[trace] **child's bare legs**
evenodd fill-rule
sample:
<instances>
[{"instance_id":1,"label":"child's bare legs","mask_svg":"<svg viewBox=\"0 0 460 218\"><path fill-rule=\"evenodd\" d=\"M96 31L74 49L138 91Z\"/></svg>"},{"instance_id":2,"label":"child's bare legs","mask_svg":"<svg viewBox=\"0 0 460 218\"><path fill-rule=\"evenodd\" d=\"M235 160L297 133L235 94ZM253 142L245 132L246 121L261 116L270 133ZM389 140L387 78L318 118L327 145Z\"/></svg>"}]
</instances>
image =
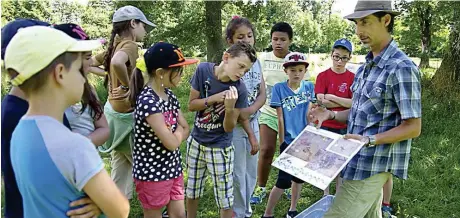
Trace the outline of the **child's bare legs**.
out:
<instances>
[{"instance_id":1,"label":"child's bare legs","mask_svg":"<svg viewBox=\"0 0 460 218\"><path fill-rule=\"evenodd\" d=\"M197 217L197 213L198 207L199 199L200 198L196 199L187 198L186 202L187 202L186 206L187 210L187 218L195 218Z\"/></svg>"},{"instance_id":2,"label":"child's bare legs","mask_svg":"<svg viewBox=\"0 0 460 218\"><path fill-rule=\"evenodd\" d=\"M268 180L272 162L276 150L277 132L271 128L267 125L262 124L260 127L260 151L258 164L257 181L259 187L265 187Z\"/></svg>"},{"instance_id":3,"label":"child's bare legs","mask_svg":"<svg viewBox=\"0 0 460 218\"><path fill-rule=\"evenodd\" d=\"M175 201L169 201L171 202L167 205L167 209L169 217L174 218L184 218L186 217L185 213L184 200L177 200Z\"/></svg>"},{"instance_id":4,"label":"child's bare legs","mask_svg":"<svg viewBox=\"0 0 460 218\"><path fill-rule=\"evenodd\" d=\"M277 188L275 185L270 193L266 209L264 215L270 217L270 216L274 216L274 209L280 198L283 194L284 193L284 189Z\"/></svg>"},{"instance_id":5,"label":"child's bare legs","mask_svg":"<svg viewBox=\"0 0 460 218\"><path fill-rule=\"evenodd\" d=\"M336 195L339 191L342 183L342 178L340 176L340 175L336 177Z\"/></svg>"},{"instance_id":6,"label":"child's bare legs","mask_svg":"<svg viewBox=\"0 0 460 218\"><path fill-rule=\"evenodd\" d=\"M291 208L294 207L295 209L300 194L301 186L296 185L303 182L301 180L285 172L286 171L279 170L278 175L277 181L275 186L270 193L266 209L263 217L270 217L274 215L274 209L285 189L292 188L291 203ZM289 146L285 143L280 144L280 152L282 152Z\"/></svg>"},{"instance_id":7,"label":"child's bare legs","mask_svg":"<svg viewBox=\"0 0 460 218\"><path fill-rule=\"evenodd\" d=\"M391 175L385 184L384 183L383 190L383 205L388 206L390 206L390 202L392 193L393 185L393 180Z\"/></svg>"},{"instance_id":8,"label":"child's bare legs","mask_svg":"<svg viewBox=\"0 0 460 218\"><path fill-rule=\"evenodd\" d=\"M323 195L324 196L329 195L330 194L330 190L329 186L324 190Z\"/></svg>"},{"instance_id":9,"label":"child's bare legs","mask_svg":"<svg viewBox=\"0 0 460 218\"><path fill-rule=\"evenodd\" d=\"M340 188L340 186L342 182L342 178L339 176L338 175L335 179L336 183L336 189L335 193L337 194ZM323 195L325 196L330 194L330 190L329 186L324 190L324 194Z\"/></svg>"},{"instance_id":10,"label":"child's bare legs","mask_svg":"<svg viewBox=\"0 0 460 218\"><path fill-rule=\"evenodd\" d=\"M144 209L144 218L162 218L162 210L161 208L159 209Z\"/></svg>"},{"instance_id":11,"label":"child's bare legs","mask_svg":"<svg viewBox=\"0 0 460 218\"><path fill-rule=\"evenodd\" d=\"M300 199L300 195L302 187L302 183L300 183L292 182L292 190L291 203L289 211L296 211L296 207L299 199Z\"/></svg>"},{"instance_id":12,"label":"child's bare legs","mask_svg":"<svg viewBox=\"0 0 460 218\"><path fill-rule=\"evenodd\" d=\"M185 213L184 200L171 200L167 206L167 209L169 217L174 218L186 218ZM144 218L162 218L162 210L161 208L159 209L144 209Z\"/></svg>"},{"instance_id":13,"label":"child's bare legs","mask_svg":"<svg viewBox=\"0 0 460 218\"><path fill-rule=\"evenodd\" d=\"M233 210L231 209L225 209L227 210L221 209L220 212L220 217L223 218L232 218L233 214Z\"/></svg>"}]
</instances>

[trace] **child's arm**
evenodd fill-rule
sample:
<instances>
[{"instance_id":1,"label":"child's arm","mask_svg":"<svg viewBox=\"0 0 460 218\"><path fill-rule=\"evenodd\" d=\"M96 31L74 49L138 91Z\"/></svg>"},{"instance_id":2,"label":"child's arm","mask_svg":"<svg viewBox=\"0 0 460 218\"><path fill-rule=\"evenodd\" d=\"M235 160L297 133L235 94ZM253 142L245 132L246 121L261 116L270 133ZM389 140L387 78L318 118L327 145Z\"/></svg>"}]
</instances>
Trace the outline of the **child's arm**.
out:
<instances>
[{"instance_id":1,"label":"child's arm","mask_svg":"<svg viewBox=\"0 0 460 218\"><path fill-rule=\"evenodd\" d=\"M325 94L326 94L328 90L327 87L329 83L328 79L327 78L327 73L323 72L321 72L317 77L315 86L314 87L314 91L319 102L321 102L321 104L328 108L331 108L340 107L340 105L325 99Z\"/></svg>"},{"instance_id":2,"label":"child's arm","mask_svg":"<svg viewBox=\"0 0 460 218\"><path fill-rule=\"evenodd\" d=\"M239 120L240 124L241 123L244 130L247 133L249 141L251 145L251 155L256 155L259 150L259 144L257 139L250 125L250 121L247 119L243 119L245 120ZM241 119L241 116L240 117Z\"/></svg>"},{"instance_id":3,"label":"child's arm","mask_svg":"<svg viewBox=\"0 0 460 218\"><path fill-rule=\"evenodd\" d=\"M196 111L200 111L206 109L207 107L216 103L221 103L224 101L226 93L228 92L228 90L215 94L207 98L202 99L198 98L200 97L200 92L196 90L192 87L190 92L188 109L192 112Z\"/></svg>"},{"instance_id":4,"label":"child's arm","mask_svg":"<svg viewBox=\"0 0 460 218\"><path fill-rule=\"evenodd\" d=\"M327 100L338 105L340 106L338 107L343 107L350 108L352 103L352 99L339 97L335 95L331 94L327 94L323 97Z\"/></svg>"},{"instance_id":5,"label":"child's arm","mask_svg":"<svg viewBox=\"0 0 460 218\"><path fill-rule=\"evenodd\" d=\"M240 118L249 118L252 114L256 113L265 103L267 97L266 92L265 82L262 76L261 79L261 80L259 93L254 103L250 106L241 110Z\"/></svg>"},{"instance_id":6,"label":"child's arm","mask_svg":"<svg viewBox=\"0 0 460 218\"><path fill-rule=\"evenodd\" d=\"M110 135L110 129L108 125L108 123L104 114L101 114L100 118L99 119L94 121L95 130L87 137L93 142L94 145L99 146L105 143L109 137Z\"/></svg>"},{"instance_id":7,"label":"child's arm","mask_svg":"<svg viewBox=\"0 0 460 218\"><path fill-rule=\"evenodd\" d=\"M183 134L184 128L180 125L178 125L176 130L173 134L171 130L166 124L163 115L160 113L150 114L146 119L146 120L152 129L161 141L162 143L168 150L173 151L178 148L183 140Z\"/></svg>"},{"instance_id":8,"label":"child's arm","mask_svg":"<svg viewBox=\"0 0 460 218\"><path fill-rule=\"evenodd\" d=\"M70 207L77 208L69 211L65 214L71 218L78 217L98 217L100 216L102 211L100 209L89 197L86 197L79 199L70 203Z\"/></svg>"},{"instance_id":9,"label":"child's arm","mask_svg":"<svg viewBox=\"0 0 460 218\"><path fill-rule=\"evenodd\" d=\"M129 81L128 72L126 64L129 60L128 54L122 51L117 51L113 56L110 63L110 69L116 76L120 82L123 86L127 86L129 85Z\"/></svg>"},{"instance_id":10,"label":"child's arm","mask_svg":"<svg viewBox=\"0 0 460 218\"><path fill-rule=\"evenodd\" d=\"M102 76L102 77L106 75L106 71L98 67L91 66L89 72L90 72L98 76Z\"/></svg>"},{"instance_id":11,"label":"child's arm","mask_svg":"<svg viewBox=\"0 0 460 218\"><path fill-rule=\"evenodd\" d=\"M225 133L226 132L232 132L237 122L237 117L238 119L240 113L240 109L235 108L235 105L238 99L238 91L236 87L232 86L230 86L230 90L226 93L224 102L225 108L225 113L223 125Z\"/></svg>"},{"instance_id":12,"label":"child's arm","mask_svg":"<svg viewBox=\"0 0 460 218\"><path fill-rule=\"evenodd\" d=\"M99 66L103 65L104 60L106 52L107 51L102 51L104 52L101 52L91 57L92 61L91 66L94 67L101 67Z\"/></svg>"},{"instance_id":13,"label":"child's arm","mask_svg":"<svg viewBox=\"0 0 460 218\"><path fill-rule=\"evenodd\" d=\"M284 119L282 109L281 107L276 107L276 109L278 120L278 130L279 140L280 146L284 141L284 135L285 137L284 130L285 132L284 123Z\"/></svg>"},{"instance_id":14,"label":"child's arm","mask_svg":"<svg viewBox=\"0 0 460 218\"><path fill-rule=\"evenodd\" d=\"M313 122L310 118L309 113L312 109L313 107L312 103L309 103L307 111L308 111L306 115L307 125L308 125Z\"/></svg>"},{"instance_id":15,"label":"child's arm","mask_svg":"<svg viewBox=\"0 0 460 218\"><path fill-rule=\"evenodd\" d=\"M107 120L103 112L102 113L98 120L95 120L94 123L95 129L88 137L93 143L94 145L99 146L105 143L108 139L110 135L110 128L109 128ZM96 91L93 86L90 85L92 93L100 103L100 99L99 99L97 94Z\"/></svg>"},{"instance_id":16,"label":"child's arm","mask_svg":"<svg viewBox=\"0 0 460 218\"><path fill-rule=\"evenodd\" d=\"M129 216L130 206L128 201L124 195L120 191L108 174L106 170L102 169L102 170L91 178L82 189L102 211L107 217L120 218L125 218Z\"/></svg>"},{"instance_id":17,"label":"child's arm","mask_svg":"<svg viewBox=\"0 0 460 218\"><path fill-rule=\"evenodd\" d=\"M324 94L318 94L316 95L318 100L325 106L327 107L325 108L332 108L341 107L341 105L337 103L325 98L326 95Z\"/></svg>"},{"instance_id":18,"label":"child's arm","mask_svg":"<svg viewBox=\"0 0 460 218\"><path fill-rule=\"evenodd\" d=\"M178 123L183 129L183 133L182 140L187 139L190 133L190 128L184 116L183 117L183 113L179 110Z\"/></svg>"}]
</instances>

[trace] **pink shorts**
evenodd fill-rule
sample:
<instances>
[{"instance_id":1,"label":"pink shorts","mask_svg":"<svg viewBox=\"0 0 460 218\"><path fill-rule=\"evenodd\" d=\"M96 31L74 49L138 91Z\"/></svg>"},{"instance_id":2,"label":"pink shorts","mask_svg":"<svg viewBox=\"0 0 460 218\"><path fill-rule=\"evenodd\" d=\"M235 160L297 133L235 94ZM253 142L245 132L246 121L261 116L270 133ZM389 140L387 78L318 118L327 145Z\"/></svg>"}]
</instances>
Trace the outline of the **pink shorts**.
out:
<instances>
[{"instance_id":1,"label":"pink shorts","mask_svg":"<svg viewBox=\"0 0 460 218\"><path fill-rule=\"evenodd\" d=\"M139 199L144 209L160 209L165 206L169 204L169 201L184 200L184 187L183 174L177 178L165 181L156 182L135 180L136 190Z\"/></svg>"}]
</instances>

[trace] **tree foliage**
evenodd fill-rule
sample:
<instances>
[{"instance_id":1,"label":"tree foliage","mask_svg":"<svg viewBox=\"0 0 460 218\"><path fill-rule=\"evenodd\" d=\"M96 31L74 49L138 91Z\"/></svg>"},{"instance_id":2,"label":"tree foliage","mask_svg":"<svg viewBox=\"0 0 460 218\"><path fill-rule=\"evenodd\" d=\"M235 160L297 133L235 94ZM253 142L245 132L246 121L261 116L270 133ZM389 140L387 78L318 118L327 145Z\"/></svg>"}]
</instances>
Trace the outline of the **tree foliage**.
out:
<instances>
[{"instance_id":1,"label":"tree foliage","mask_svg":"<svg viewBox=\"0 0 460 218\"><path fill-rule=\"evenodd\" d=\"M436 0L428 1L414 0L416 1L399 0L396 5L399 10L403 12L401 16L397 19L395 27L395 38L399 43L400 46L408 55L422 58L421 63L421 67L428 67L428 58L433 57L441 57L444 50L446 48L449 31L448 23L452 18L452 9L448 6L450 3L446 1L440 1Z\"/></svg>"},{"instance_id":2,"label":"tree foliage","mask_svg":"<svg viewBox=\"0 0 460 218\"><path fill-rule=\"evenodd\" d=\"M448 42L447 47L444 53L443 60L439 69L437 70L433 80L434 85L440 94L451 93L460 93L460 62L458 61L460 58L460 21L457 19L460 15L460 2L449 2L445 5L452 10L452 17L450 17L450 29L451 29Z\"/></svg>"},{"instance_id":3,"label":"tree foliage","mask_svg":"<svg viewBox=\"0 0 460 218\"><path fill-rule=\"evenodd\" d=\"M304 52L319 53L329 52L333 42L339 38L346 37L354 43L354 54L365 54L368 50L362 46L354 33L354 24L333 13L332 6L335 0L291 0L287 1L275 0L237 0L221 2L221 9L206 10L206 4L212 4L203 0L189 1L168 1L164 0L152 1L89 0L87 5L83 5L71 0L32 0L28 1L2 0L2 27L6 22L19 18L32 18L54 23L72 22L80 24L91 38L108 38L111 30L111 17L116 9L129 4L140 8L157 27L149 34L144 43L144 47L158 41L166 41L180 45L187 56L206 56L209 50L219 53L227 46L225 38L225 26L234 14L246 17L253 22L256 34L256 47L258 51L271 50L270 41L270 30L274 23L283 21L291 24L294 30L294 38L291 50ZM401 48L411 56L442 57L443 51L447 48L450 29L448 24L453 18L452 2L436 0L430 1L422 1L396 0L396 6L404 13L395 20L394 37ZM424 31L422 23L429 24L428 33ZM214 21L214 27L210 27L206 22ZM214 39L212 45L208 44L209 39ZM219 17L221 26L217 26ZM205 18L214 17L210 20ZM221 39L219 44L217 38Z\"/></svg>"}]
</instances>

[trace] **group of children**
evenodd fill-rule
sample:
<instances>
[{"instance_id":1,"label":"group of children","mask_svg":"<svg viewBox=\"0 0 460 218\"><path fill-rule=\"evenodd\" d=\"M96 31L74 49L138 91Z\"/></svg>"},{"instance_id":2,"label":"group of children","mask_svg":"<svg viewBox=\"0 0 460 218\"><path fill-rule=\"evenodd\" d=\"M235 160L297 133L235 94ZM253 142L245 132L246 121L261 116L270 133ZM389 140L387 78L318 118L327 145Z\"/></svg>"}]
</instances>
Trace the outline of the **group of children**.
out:
<instances>
[{"instance_id":1,"label":"group of children","mask_svg":"<svg viewBox=\"0 0 460 218\"><path fill-rule=\"evenodd\" d=\"M225 33L229 46L223 54L221 63L200 62L192 78L188 109L196 113L192 130L186 122L178 100L171 89L180 84L185 65L196 64L198 60L185 58L179 46L163 42L154 43L144 54L145 68L135 64L138 57L138 43L154 26L140 10L132 6L125 6L115 11L111 37L106 51L93 57L90 52L102 44L97 40L90 40L81 28L74 24L52 25L34 20L15 20L2 29L2 60L14 86L2 103L2 170L5 179L6 217L59 217L88 214L92 216L128 217L133 184L144 210L144 217L198 217L198 202L203 195L206 173L211 176L216 201L221 217L248 217L252 215L251 205L262 201L278 137L281 153L309 123L306 115L315 99L328 108L343 110L350 107L353 76L345 67L351 56L352 46L348 40L340 39L334 44L332 52L333 67L319 74L316 84L306 81L308 64L306 54L288 51L294 35L291 26L283 22L275 24L271 29L272 51L257 55L254 46L256 40L254 27L248 19L236 16L228 23ZM303 181L280 170L276 183L270 193L264 217L274 217L274 208L284 191L292 199L286 217L295 217L298 213L296 209ZM109 100L103 107L85 76L90 72L105 76ZM96 148L101 152L111 152L111 179ZM187 141L185 164L188 174L185 187L180 146L183 141ZM342 134L347 130L344 124L330 122L323 125L329 130ZM9 40L4 42L4 30Z\"/></svg>"}]
</instances>

